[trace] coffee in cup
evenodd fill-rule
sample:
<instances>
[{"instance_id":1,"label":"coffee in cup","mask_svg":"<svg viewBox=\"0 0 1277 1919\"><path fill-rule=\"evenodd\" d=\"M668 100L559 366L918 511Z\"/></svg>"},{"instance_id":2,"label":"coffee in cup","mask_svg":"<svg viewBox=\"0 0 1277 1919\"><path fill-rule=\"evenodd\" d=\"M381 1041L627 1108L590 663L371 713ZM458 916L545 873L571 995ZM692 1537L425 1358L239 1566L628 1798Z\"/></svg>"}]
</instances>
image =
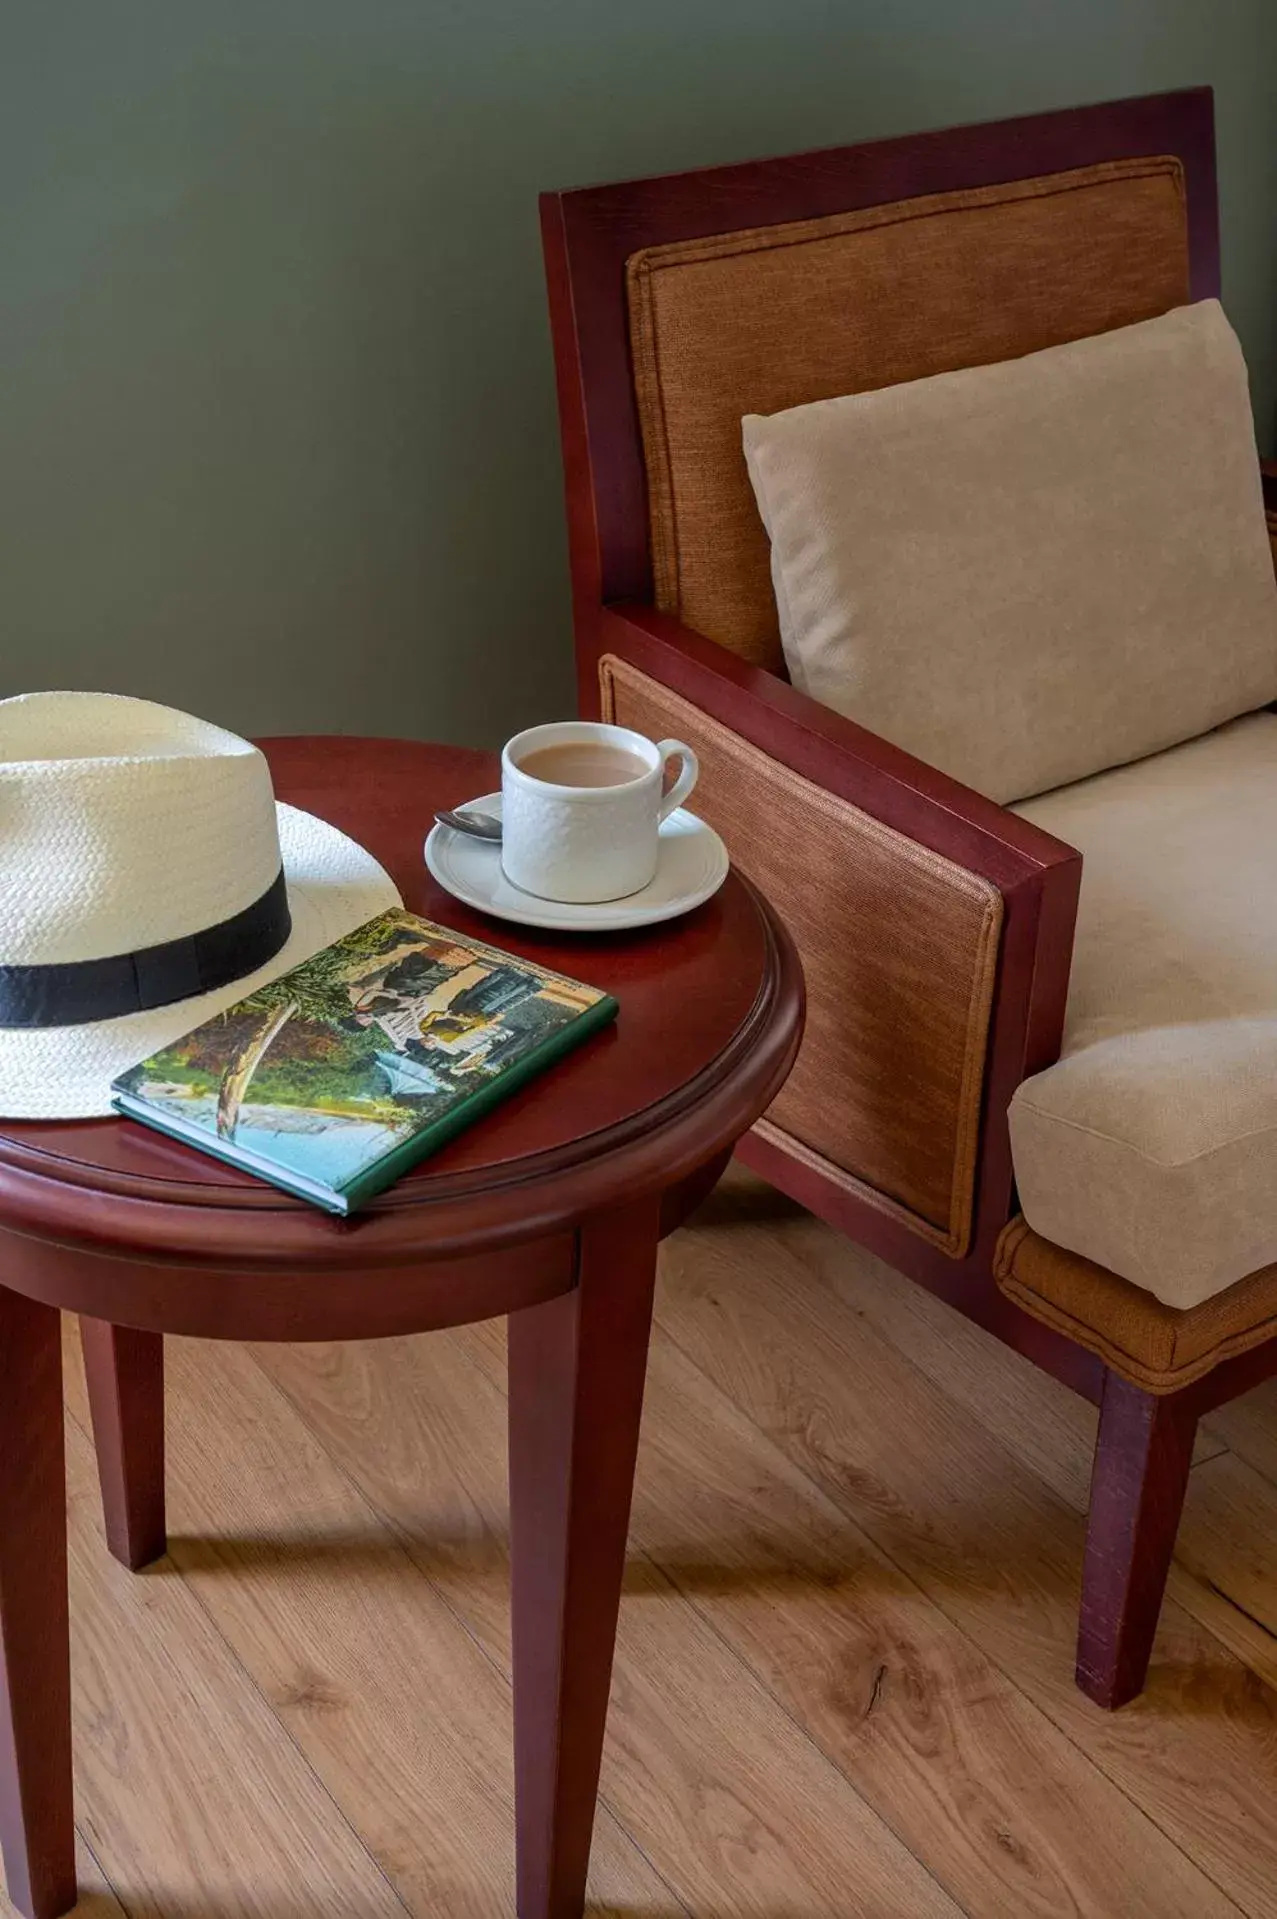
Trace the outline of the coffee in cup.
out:
<instances>
[{"instance_id":1,"label":"coffee in cup","mask_svg":"<svg viewBox=\"0 0 1277 1919\"><path fill-rule=\"evenodd\" d=\"M629 751L606 742L585 741L577 743L565 742L539 747L521 757L517 763L524 774L545 783L579 787L600 787L622 785L642 777L648 769L647 762Z\"/></svg>"}]
</instances>

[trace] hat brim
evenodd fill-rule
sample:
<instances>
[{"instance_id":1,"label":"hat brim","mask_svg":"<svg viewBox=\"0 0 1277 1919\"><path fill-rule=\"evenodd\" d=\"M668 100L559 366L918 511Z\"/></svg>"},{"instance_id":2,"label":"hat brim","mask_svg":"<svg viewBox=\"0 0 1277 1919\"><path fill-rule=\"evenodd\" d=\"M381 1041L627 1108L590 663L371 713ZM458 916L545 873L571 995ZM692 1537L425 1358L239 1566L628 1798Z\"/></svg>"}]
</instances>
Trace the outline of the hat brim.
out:
<instances>
[{"instance_id":1,"label":"hat brim","mask_svg":"<svg viewBox=\"0 0 1277 1919\"><path fill-rule=\"evenodd\" d=\"M112 1113L110 1087L117 1076L375 916L403 904L396 886L373 856L327 822L281 803L277 805L280 844L293 926L287 943L267 965L216 991L150 1011L83 1025L36 1029L0 1029L0 1117L23 1120L92 1118Z\"/></svg>"}]
</instances>

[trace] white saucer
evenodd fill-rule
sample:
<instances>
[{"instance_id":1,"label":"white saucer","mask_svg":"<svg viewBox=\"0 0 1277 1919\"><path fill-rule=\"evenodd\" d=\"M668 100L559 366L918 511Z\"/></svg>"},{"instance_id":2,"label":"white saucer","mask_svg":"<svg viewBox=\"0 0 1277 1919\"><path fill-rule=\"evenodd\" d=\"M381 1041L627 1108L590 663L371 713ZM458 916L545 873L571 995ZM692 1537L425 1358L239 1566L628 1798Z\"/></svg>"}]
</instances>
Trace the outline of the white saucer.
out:
<instances>
[{"instance_id":1,"label":"white saucer","mask_svg":"<svg viewBox=\"0 0 1277 1919\"><path fill-rule=\"evenodd\" d=\"M605 932L639 928L675 918L703 903L721 887L729 870L728 850L711 827L682 807L671 814L659 829L660 850L657 874L647 887L622 899L592 904L559 903L540 898L515 887L502 872L499 843L487 843L436 822L425 843L425 862L439 884L470 907L504 920L551 931ZM464 803L469 807L501 817L501 794L494 792Z\"/></svg>"}]
</instances>

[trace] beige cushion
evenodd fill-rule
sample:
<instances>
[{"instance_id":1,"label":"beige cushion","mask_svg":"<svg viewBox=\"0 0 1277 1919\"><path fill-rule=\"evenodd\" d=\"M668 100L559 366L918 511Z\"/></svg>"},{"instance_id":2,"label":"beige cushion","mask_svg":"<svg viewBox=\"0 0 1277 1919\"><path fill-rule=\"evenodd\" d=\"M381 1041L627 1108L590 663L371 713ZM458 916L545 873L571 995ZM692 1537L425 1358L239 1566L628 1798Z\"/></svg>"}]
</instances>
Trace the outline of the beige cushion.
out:
<instances>
[{"instance_id":1,"label":"beige cushion","mask_svg":"<svg viewBox=\"0 0 1277 1919\"><path fill-rule=\"evenodd\" d=\"M1210 300L1151 320L1012 360L744 419L745 456L772 544L773 576L789 673L798 687L999 801L1024 797L1160 750L1277 698L1277 606L1243 358L1219 303Z\"/></svg>"},{"instance_id":2,"label":"beige cushion","mask_svg":"<svg viewBox=\"0 0 1277 1919\"><path fill-rule=\"evenodd\" d=\"M1011 1107L1012 1152L1023 1212L1034 1232L1126 1278L1175 1308L1190 1308L1277 1259L1277 715L1260 712L1171 751L1025 803L1015 810L1083 850L1082 891L1062 1058L1019 1088Z\"/></svg>"}]
</instances>

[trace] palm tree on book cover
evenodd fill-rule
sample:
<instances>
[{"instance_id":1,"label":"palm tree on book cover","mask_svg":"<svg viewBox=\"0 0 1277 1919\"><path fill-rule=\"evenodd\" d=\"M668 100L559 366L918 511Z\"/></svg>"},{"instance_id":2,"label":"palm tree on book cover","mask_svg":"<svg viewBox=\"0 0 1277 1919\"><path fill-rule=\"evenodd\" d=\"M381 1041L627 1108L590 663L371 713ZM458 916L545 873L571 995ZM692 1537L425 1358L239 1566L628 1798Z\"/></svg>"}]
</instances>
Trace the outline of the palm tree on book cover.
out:
<instances>
[{"instance_id":1,"label":"palm tree on book cover","mask_svg":"<svg viewBox=\"0 0 1277 1919\"><path fill-rule=\"evenodd\" d=\"M220 1138L233 1136L244 1097L261 1060L286 1024L295 1017L323 1024L344 1019L350 1012L349 982L361 959L375 963L404 942L403 914L392 911L371 921L316 954L292 972L257 989L241 1004L262 1017L259 1025L249 1033L225 1069L218 1094L216 1129ZM413 937L424 944L424 936L414 932Z\"/></svg>"}]
</instances>

